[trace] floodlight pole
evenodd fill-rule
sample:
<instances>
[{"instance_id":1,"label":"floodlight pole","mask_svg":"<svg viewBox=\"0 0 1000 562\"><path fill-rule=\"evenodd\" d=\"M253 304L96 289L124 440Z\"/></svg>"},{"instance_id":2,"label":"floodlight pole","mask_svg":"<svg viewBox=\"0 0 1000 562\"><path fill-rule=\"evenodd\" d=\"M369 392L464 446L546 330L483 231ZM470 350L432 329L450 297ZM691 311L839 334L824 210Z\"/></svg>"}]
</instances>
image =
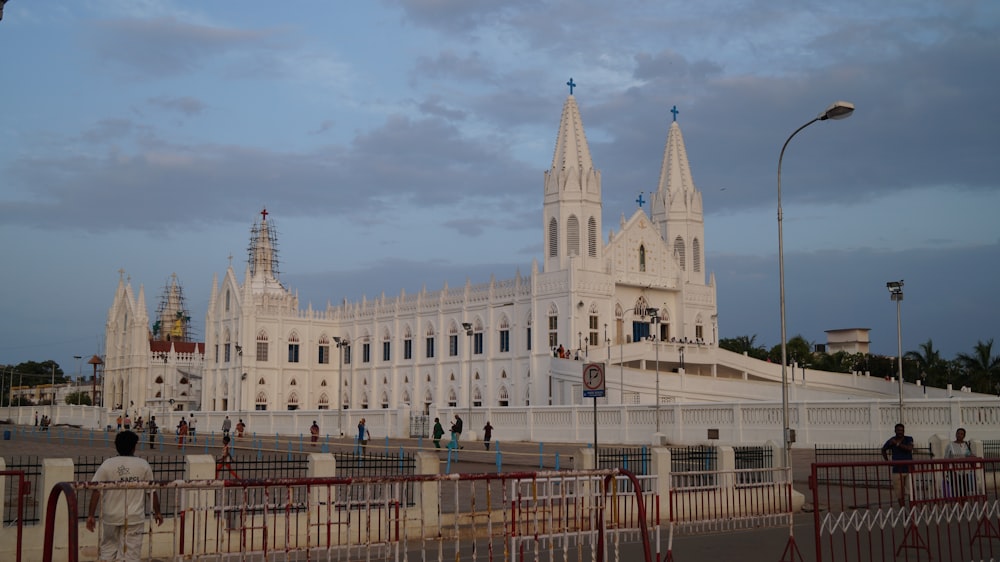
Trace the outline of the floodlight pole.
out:
<instances>
[{"instance_id":1,"label":"floodlight pole","mask_svg":"<svg viewBox=\"0 0 1000 562\"><path fill-rule=\"evenodd\" d=\"M887 287L890 292L891 301L895 301L897 305L897 339L898 353L897 358L899 402L898 409L898 423L905 423L903 419L903 366L902 361L903 357L901 339L901 302L903 299L903 293L902 288L904 285L903 279L898 281L892 281L887 283Z\"/></svg>"}]
</instances>

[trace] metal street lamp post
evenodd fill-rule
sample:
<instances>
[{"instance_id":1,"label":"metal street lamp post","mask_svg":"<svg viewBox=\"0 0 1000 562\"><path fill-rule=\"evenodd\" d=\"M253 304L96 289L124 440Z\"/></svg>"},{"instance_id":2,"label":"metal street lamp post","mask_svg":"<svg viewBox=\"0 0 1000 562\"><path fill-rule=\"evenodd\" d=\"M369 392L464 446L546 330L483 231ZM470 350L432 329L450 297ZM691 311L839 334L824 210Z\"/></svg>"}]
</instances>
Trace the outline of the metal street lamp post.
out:
<instances>
[{"instance_id":1,"label":"metal street lamp post","mask_svg":"<svg viewBox=\"0 0 1000 562\"><path fill-rule=\"evenodd\" d=\"M782 227L783 215L781 201L781 172L784 152L792 138L805 128L818 121L843 119L851 115L854 110L854 106L851 102L839 101L829 106L826 110L794 131L786 140L782 147L779 157L777 176L777 206L779 270L781 344L782 405L783 436L785 463L786 468L791 467L791 458L790 454L791 438L789 421L786 316L783 247L783 231Z\"/></svg>"},{"instance_id":2,"label":"metal street lamp post","mask_svg":"<svg viewBox=\"0 0 1000 562\"><path fill-rule=\"evenodd\" d=\"M468 375L467 404L468 410L466 424L471 424L472 398L472 369L471 365L472 351L472 339L473 331L471 323L463 323L462 326L468 337L468 356L467 363Z\"/></svg>"},{"instance_id":3,"label":"metal street lamp post","mask_svg":"<svg viewBox=\"0 0 1000 562\"><path fill-rule=\"evenodd\" d=\"M679 349L679 367L682 372L685 370L685 361L684 356L685 350L684 346L680 346Z\"/></svg>"},{"instance_id":4,"label":"metal street lamp post","mask_svg":"<svg viewBox=\"0 0 1000 562\"><path fill-rule=\"evenodd\" d=\"M903 293L902 289L904 285L903 280L887 282L886 286L890 293L891 301L895 301L897 305L897 337L898 353L897 357L898 375L899 404L898 409L898 423L904 423L903 418L903 375L901 333L901 302L903 299Z\"/></svg>"},{"instance_id":5,"label":"metal street lamp post","mask_svg":"<svg viewBox=\"0 0 1000 562\"><path fill-rule=\"evenodd\" d=\"M343 348L350 343L346 338L342 338L338 336L333 337L338 349L338 395L337 399L338 419L338 427L341 438L345 436L343 421L343 393L344 383L342 376L344 357Z\"/></svg>"},{"instance_id":6,"label":"metal street lamp post","mask_svg":"<svg viewBox=\"0 0 1000 562\"><path fill-rule=\"evenodd\" d=\"M652 325L656 326L654 334L655 358L656 363L655 370L655 405L654 405L656 432L660 433L661 429L660 420L660 393L659 362L658 354L659 346L659 323L660 319L657 308L649 308L648 311L651 317L650 322Z\"/></svg>"}]
</instances>

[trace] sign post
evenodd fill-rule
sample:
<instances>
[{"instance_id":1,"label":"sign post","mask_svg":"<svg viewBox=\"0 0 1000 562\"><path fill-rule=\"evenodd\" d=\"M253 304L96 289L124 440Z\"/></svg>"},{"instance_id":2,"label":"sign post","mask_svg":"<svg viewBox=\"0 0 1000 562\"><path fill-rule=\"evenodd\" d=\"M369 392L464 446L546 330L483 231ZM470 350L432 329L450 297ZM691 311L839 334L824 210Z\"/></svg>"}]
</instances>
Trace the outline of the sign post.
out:
<instances>
[{"instance_id":1,"label":"sign post","mask_svg":"<svg viewBox=\"0 0 1000 562\"><path fill-rule=\"evenodd\" d=\"M593 405L594 439L593 444L596 464L597 458L597 398L606 396L605 381L605 366L601 363L588 363L583 365L583 398L589 397L593 398Z\"/></svg>"}]
</instances>

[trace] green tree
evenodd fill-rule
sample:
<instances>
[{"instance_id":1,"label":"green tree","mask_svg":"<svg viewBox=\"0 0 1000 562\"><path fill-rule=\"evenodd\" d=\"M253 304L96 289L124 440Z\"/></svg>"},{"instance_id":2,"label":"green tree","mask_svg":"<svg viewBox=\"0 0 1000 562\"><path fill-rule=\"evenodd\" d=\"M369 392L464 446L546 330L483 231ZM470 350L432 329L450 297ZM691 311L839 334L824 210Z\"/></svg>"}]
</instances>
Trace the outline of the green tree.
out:
<instances>
[{"instance_id":1,"label":"green tree","mask_svg":"<svg viewBox=\"0 0 1000 562\"><path fill-rule=\"evenodd\" d=\"M855 356L845 351L839 351L833 354L821 353L814 353L812 368L825 371L847 373L852 372L856 362Z\"/></svg>"},{"instance_id":2,"label":"green tree","mask_svg":"<svg viewBox=\"0 0 1000 562\"><path fill-rule=\"evenodd\" d=\"M796 335L788 340L786 347L786 354L789 362L793 362L804 368L811 368L813 365L813 355L810 344L802 335ZM781 362L781 345L779 344L771 348L768 356L771 361L780 364Z\"/></svg>"},{"instance_id":3,"label":"green tree","mask_svg":"<svg viewBox=\"0 0 1000 562\"><path fill-rule=\"evenodd\" d=\"M944 387L947 383L947 375L946 362L941 356L939 351L934 348L932 340L928 339L925 343L919 345L920 351L910 351L904 354L904 376L907 370L916 371L916 376L924 381L928 386Z\"/></svg>"},{"instance_id":4,"label":"green tree","mask_svg":"<svg viewBox=\"0 0 1000 562\"><path fill-rule=\"evenodd\" d=\"M84 405L88 406L92 405L91 396L86 392L72 392L65 397L65 403L71 405Z\"/></svg>"},{"instance_id":5,"label":"green tree","mask_svg":"<svg viewBox=\"0 0 1000 562\"><path fill-rule=\"evenodd\" d=\"M20 363L14 367L15 386L36 386L53 382L58 383L67 382L63 371L55 361L51 360L47 360L42 362L29 361Z\"/></svg>"},{"instance_id":6,"label":"green tree","mask_svg":"<svg viewBox=\"0 0 1000 562\"><path fill-rule=\"evenodd\" d=\"M762 360L767 359L767 352L763 345L756 344L756 334L749 336L744 335L733 338L721 338L719 342L719 347L726 350L741 354L745 353L750 357Z\"/></svg>"},{"instance_id":7,"label":"green tree","mask_svg":"<svg viewBox=\"0 0 1000 562\"><path fill-rule=\"evenodd\" d=\"M956 360L963 368L973 390L977 392L988 393L1000 392L1000 366L1000 356L994 356L992 352L993 342L992 338L986 342L978 341L972 354L960 353L956 356Z\"/></svg>"}]
</instances>

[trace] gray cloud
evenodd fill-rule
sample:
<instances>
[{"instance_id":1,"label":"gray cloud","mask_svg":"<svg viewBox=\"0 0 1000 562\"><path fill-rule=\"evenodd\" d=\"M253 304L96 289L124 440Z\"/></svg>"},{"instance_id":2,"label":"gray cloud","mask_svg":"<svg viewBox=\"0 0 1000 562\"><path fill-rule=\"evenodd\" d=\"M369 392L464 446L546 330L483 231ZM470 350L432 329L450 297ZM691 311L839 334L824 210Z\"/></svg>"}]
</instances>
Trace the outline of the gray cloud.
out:
<instances>
[{"instance_id":1,"label":"gray cloud","mask_svg":"<svg viewBox=\"0 0 1000 562\"><path fill-rule=\"evenodd\" d=\"M167 16L149 19L123 19L99 21L87 30L85 37L102 61L113 62L128 70L134 75L150 78L181 74L193 71L209 60L238 49L257 48L275 33L271 31L249 30L215 27L184 22Z\"/></svg>"},{"instance_id":2,"label":"gray cloud","mask_svg":"<svg viewBox=\"0 0 1000 562\"><path fill-rule=\"evenodd\" d=\"M185 96L179 97L157 96L147 100L150 105L164 109L181 113L189 117L201 113L205 107L201 101L195 98Z\"/></svg>"}]
</instances>

